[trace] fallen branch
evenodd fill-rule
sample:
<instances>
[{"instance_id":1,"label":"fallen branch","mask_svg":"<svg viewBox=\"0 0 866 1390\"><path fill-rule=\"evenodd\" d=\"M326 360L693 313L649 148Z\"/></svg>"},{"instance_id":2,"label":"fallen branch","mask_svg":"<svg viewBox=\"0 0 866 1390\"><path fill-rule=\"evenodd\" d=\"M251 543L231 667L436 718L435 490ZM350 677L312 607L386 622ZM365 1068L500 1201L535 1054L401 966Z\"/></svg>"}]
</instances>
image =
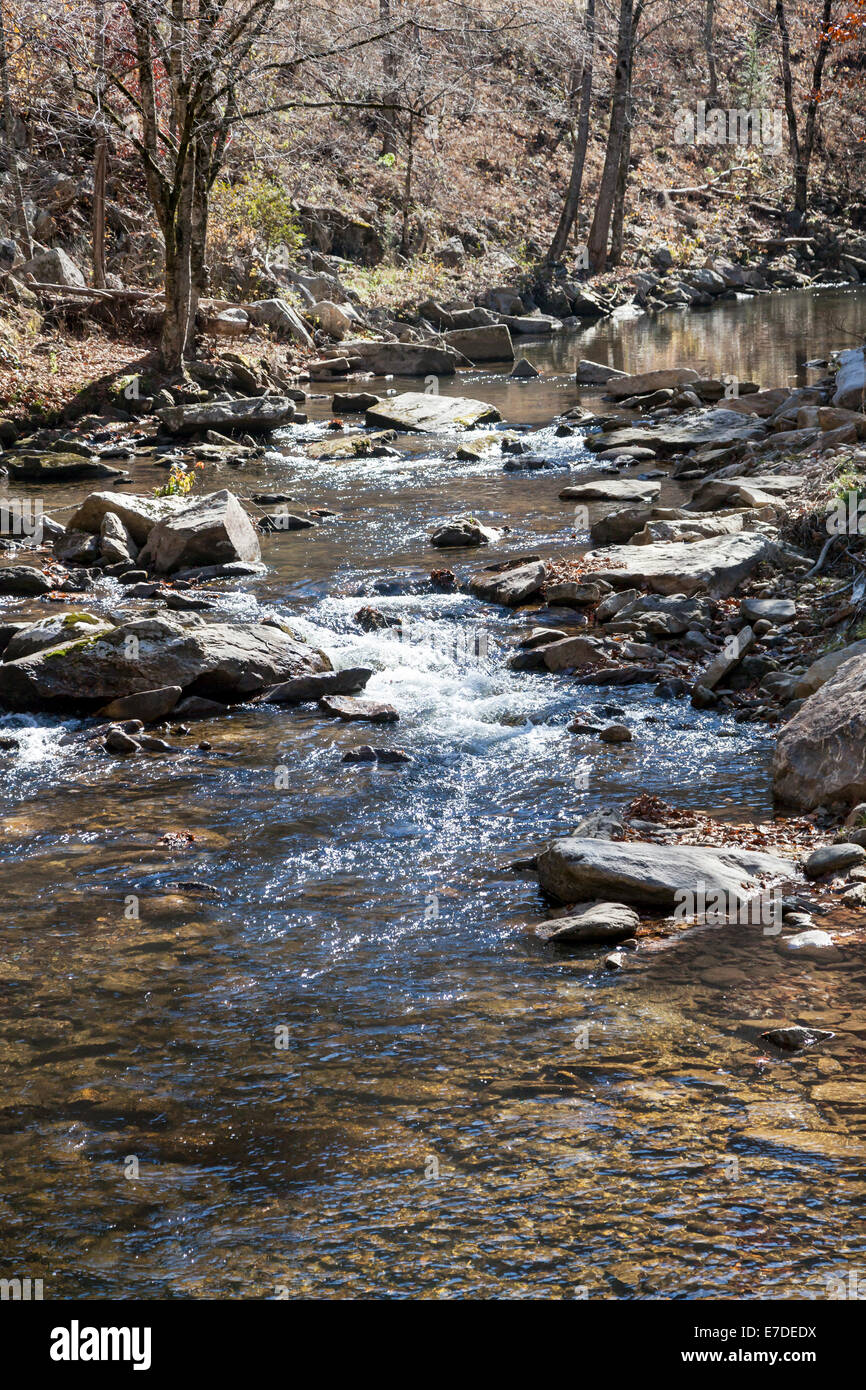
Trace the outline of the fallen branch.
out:
<instances>
[{"instance_id":1,"label":"fallen branch","mask_svg":"<svg viewBox=\"0 0 866 1390\"><path fill-rule=\"evenodd\" d=\"M751 166L733 166L729 169L724 171L703 185L681 188L671 188L660 190L664 196L691 196L715 190L715 185L720 181L739 171L751 172ZM724 190L716 190L724 196L738 196Z\"/></svg>"}]
</instances>

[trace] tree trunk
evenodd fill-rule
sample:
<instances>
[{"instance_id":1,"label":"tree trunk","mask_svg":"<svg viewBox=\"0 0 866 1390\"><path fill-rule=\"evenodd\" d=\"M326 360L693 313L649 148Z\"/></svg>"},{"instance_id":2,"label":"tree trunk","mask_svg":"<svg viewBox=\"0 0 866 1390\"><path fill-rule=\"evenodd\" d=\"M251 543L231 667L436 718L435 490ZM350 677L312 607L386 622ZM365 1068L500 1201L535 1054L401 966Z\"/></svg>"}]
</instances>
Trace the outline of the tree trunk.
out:
<instances>
[{"instance_id":1,"label":"tree trunk","mask_svg":"<svg viewBox=\"0 0 866 1390\"><path fill-rule=\"evenodd\" d=\"M708 71L708 83L707 100L712 101L718 100L718 83L715 56L715 43L714 24L715 0L706 0L704 19L704 42Z\"/></svg>"},{"instance_id":2,"label":"tree trunk","mask_svg":"<svg viewBox=\"0 0 866 1390\"><path fill-rule=\"evenodd\" d=\"M93 285L97 288L105 288L105 201L106 187L107 139L103 110L105 86L105 18L104 5L101 0L96 9L96 27L94 61L97 98L95 150L94 154L92 216L91 222L92 240L92 271Z\"/></svg>"},{"instance_id":3,"label":"tree trunk","mask_svg":"<svg viewBox=\"0 0 866 1390\"><path fill-rule=\"evenodd\" d=\"M389 36L384 42L383 59L383 82L382 97L383 103L393 102L396 71L396 57L393 36ZM395 111L392 107L382 111L382 157L396 153ZM379 16L381 24L385 27L390 27L391 15L391 0L379 0Z\"/></svg>"},{"instance_id":4,"label":"tree trunk","mask_svg":"<svg viewBox=\"0 0 866 1390\"><path fill-rule=\"evenodd\" d=\"M409 219L411 204L411 195L414 157L414 111L410 109L408 119L407 144L407 158L402 207L401 251L404 256L409 255Z\"/></svg>"},{"instance_id":5,"label":"tree trunk","mask_svg":"<svg viewBox=\"0 0 866 1390\"><path fill-rule=\"evenodd\" d=\"M34 251L27 220L22 187L15 148L14 133L14 114L12 108L7 66L7 54L3 6L0 0L0 93L2 97L3 117L8 170L11 178L14 204L19 233L28 260L32 258Z\"/></svg>"},{"instance_id":6,"label":"tree trunk","mask_svg":"<svg viewBox=\"0 0 866 1390\"><path fill-rule=\"evenodd\" d=\"M610 124L604 165L589 237L589 266L592 273L600 273L606 266L608 239L619 172L620 158L626 126L633 41L633 22L634 0L620 0L616 65L612 98Z\"/></svg>"},{"instance_id":7,"label":"tree trunk","mask_svg":"<svg viewBox=\"0 0 866 1390\"><path fill-rule=\"evenodd\" d=\"M633 112L633 104L630 96L626 114L626 121L621 148L613 210L608 266L617 266L622 258L624 234L624 216L630 159Z\"/></svg>"},{"instance_id":8,"label":"tree trunk","mask_svg":"<svg viewBox=\"0 0 866 1390\"><path fill-rule=\"evenodd\" d=\"M780 36L782 81L793 168L793 184L794 204L792 221L795 226L801 225L808 211L808 186L809 170L814 148L824 66L831 44L829 29L832 17L833 0L823 0L821 26L806 109L806 121L802 139L799 133L791 67L791 47L784 0L776 0L775 14Z\"/></svg>"},{"instance_id":9,"label":"tree trunk","mask_svg":"<svg viewBox=\"0 0 866 1390\"><path fill-rule=\"evenodd\" d=\"M172 374L184 375L184 360L188 357L191 338L191 311L194 294L192 271L192 211L195 187L195 142L190 142L181 175L180 197L165 234L165 311L160 347L160 358L164 370Z\"/></svg>"},{"instance_id":10,"label":"tree trunk","mask_svg":"<svg viewBox=\"0 0 866 1390\"><path fill-rule=\"evenodd\" d=\"M562 260L570 232L575 220L579 203L588 141L592 98L595 33L595 0L587 0L585 28L587 50L584 56L580 87L580 102L571 175L564 205L547 257L548 263L553 264Z\"/></svg>"}]
</instances>

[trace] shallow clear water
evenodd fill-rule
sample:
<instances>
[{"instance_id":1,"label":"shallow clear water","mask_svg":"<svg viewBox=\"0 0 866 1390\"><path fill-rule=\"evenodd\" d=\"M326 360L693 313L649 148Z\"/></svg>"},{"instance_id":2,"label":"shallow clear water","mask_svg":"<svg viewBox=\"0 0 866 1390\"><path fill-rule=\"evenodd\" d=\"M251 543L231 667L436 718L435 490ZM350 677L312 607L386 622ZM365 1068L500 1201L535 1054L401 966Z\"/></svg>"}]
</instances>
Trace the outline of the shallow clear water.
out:
<instances>
[{"instance_id":1,"label":"shallow clear water","mask_svg":"<svg viewBox=\"0 0 866 1390\"><path fill-rule=\"evenodd\" d=\"M4 758L0 954L0 1275L43 1277L47 1297L539 1297L671 1298L820 1296L862 1259L863 1127L864 958L854 945L832 967L782 958L755 929L704 930L641 950L621 976L606 975L598 950L556 956L527 929L546 914L533 878L508 868L593 807L647 792L737 821L770 816L767 734L652 697L651 688L581 689L566 676L513 674L504 659L532 618L429 589L425 576L453 559L428 545L433 522L466 511L512 529L495 554L569 554L577 543L560 472L505 474L498 452L478 465L446 460L454 439L413 440L410 460L313 464L298 452L298 437L316 438L331 410L324 397L264 463L207 477L244 495L265 487L337 513L314 531L265 537L269 575L217 592L218 611L240 618L276 611L343 665L373 667L368 693L394 703L401 722L383 729L334 724L315 710L248 708L193 728L178 758L97 759L60 740L72 722L9 716L3 729L20 731L22 751ZM580 437L553 439L550 418L581 399L566 371L582 355L637 369L684 361L772 384L802 378L801 362L848 343L841 329L862 306L861 294L835 291L743 301L700 315L619 321L555 343L520 344L546 380L516 386L498 372L473 373L441 388L494 401L508 425L543 431L533 445L574 473L586 465ZM754 1039L771 1022L813 1022L838 1033L831 1044L791 1060L769 1060ZM574 710L622 708L636 741L597 750L566 732ZM372 769L340 760L365 741L407 750L411 764ZM365 602L403 619L403 636L361 633L352 617ZM127 612L116 586L86 605ZM56 513L90 488L83 484L50 500ZM41 617L52 608L27 601L9 607ZM460 575L487 558L454 556ZM150 490L154 470L137 466L136 484Z\"/></svg>"}]
</instances>

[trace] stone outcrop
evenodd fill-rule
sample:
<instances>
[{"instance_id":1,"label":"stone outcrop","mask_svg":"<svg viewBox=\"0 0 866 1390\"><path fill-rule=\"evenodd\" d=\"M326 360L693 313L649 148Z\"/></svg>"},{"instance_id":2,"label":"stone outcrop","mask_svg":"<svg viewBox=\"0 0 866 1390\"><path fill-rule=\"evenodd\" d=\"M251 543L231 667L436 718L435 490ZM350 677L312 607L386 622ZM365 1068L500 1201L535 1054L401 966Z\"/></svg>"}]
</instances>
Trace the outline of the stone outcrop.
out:
<instances>
[{"instance_id":1,"label":"stone outcrop","mask_svg":"<svg viewBox=\"0 0 866 1390\"><path fill-rule=\"evenodd\" d=\"M773 788L776 799L783 807L810 810L834 800L853 804L866 799L866 650L841 664L835 672L781 729L773 756Z\"/></svg>"}]
</instances>

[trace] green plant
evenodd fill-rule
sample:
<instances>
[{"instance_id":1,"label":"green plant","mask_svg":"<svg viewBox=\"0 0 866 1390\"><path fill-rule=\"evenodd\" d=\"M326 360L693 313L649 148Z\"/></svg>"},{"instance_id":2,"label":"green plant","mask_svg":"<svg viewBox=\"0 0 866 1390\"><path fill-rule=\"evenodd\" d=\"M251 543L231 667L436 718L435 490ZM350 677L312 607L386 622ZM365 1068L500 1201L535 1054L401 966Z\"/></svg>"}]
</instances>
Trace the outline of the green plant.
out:
<instances>
[{"instance_id":1,"label":"green plant","mask_svg":"<svg viewBox=\"0 0 866 1390\"><path fill-rule=\"evenodd\" d=\"M290 254L299 249L303 242L303 235L291 197L285 186L257 173L242 183L217 182L213 189L211 220L212 235L245 238L252 231L267 250L278 247Z\"/></svg>"},{"instance_id":2,"label":"green plant","mask_svg":"<svg viewBox=\"0 0 866 1390\"><path fill-rule=\"evenodd\" d=\"M164 486L154 490L154 496L158 497L177 496L185 496L191 491L195 484L196 476L195 470L203 469L203 463L196 463L193 470L188 470L184 463L179 462L172 465L168 480Z\"/></svg>"}]
</instances>

